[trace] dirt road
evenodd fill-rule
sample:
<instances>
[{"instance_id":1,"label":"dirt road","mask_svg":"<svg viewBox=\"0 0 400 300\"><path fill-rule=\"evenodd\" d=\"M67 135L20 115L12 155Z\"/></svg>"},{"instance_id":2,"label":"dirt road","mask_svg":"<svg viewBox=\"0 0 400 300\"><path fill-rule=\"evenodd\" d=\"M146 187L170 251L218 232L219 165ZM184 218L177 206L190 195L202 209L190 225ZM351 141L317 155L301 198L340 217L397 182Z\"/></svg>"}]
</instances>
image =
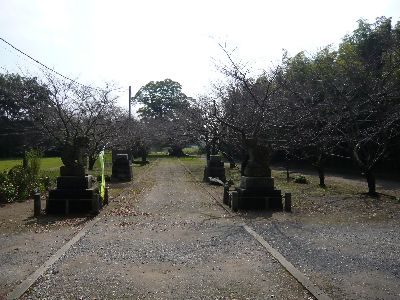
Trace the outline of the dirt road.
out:
<instances>
[{"instance_id":1,"label":"dirt road","mask_svg":"<svg viewBox=\"0 0 400 300\"><path fill-rule=\"evenodd\" d=\"M141 193L134 191L123 200L119 206L115 204L106 209L101 220L52 267L39 279L22 298L28 299L114 299L118 298L137 299L312 299L306 290L277 263L241 226L241 220L227 216L225 211L213 201L176 160L161 160L139 184L145 187Z\"/></svg>"}]
</instances>

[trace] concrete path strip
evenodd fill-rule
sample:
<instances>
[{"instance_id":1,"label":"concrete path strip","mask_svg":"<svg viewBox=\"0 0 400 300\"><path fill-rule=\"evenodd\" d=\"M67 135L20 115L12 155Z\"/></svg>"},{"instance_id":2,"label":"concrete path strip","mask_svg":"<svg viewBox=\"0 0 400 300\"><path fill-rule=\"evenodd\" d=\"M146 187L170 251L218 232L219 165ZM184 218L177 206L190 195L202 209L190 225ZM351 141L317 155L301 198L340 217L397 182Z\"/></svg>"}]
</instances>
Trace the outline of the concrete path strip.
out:
<instances>
[{"instance_id":1,"label":"concrete path strip","mask_svg":"<svg viewBox=\"0 0 400 300\"><path fill-rule=\"evenodd\" d=\"M244 224L243 227L246 231L264 247L287 271L299 282L318 300L329 300L332 299L322 291L314 284L303 274L296 268L266 241L250 227Z\"/></svg>"},{"instance_id":2,"label":"concrete path strip","mask_svg":"<svg viewBox=\"0 0 400 300\"><path fill-rule=\"evenodd\" d=\"M57 261L76 243L101 219L101 217L97 217L86 224L84 228L80 231L69 241L63 246L54 254L40 267L32 274L29 276L21 283L9 294L7 295L7 299L10 300L15 299L19 299L31 286L37 279L41 276Z\"/></svg>"}]
</instances>

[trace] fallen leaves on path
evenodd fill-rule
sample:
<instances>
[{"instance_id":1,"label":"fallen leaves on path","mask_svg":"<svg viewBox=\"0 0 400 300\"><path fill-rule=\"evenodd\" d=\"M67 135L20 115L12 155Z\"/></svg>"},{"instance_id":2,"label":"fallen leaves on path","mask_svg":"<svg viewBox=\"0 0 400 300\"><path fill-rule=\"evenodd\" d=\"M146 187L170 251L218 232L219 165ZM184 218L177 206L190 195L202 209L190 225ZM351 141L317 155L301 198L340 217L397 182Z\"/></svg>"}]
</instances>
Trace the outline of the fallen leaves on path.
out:
<instances>
[{"instance_id":1,"label":"fallen leaves on path","mask_svg":"<svg viewBox=\"0 0 400 300\"><path fill-rule=\"evenodd\" d=\"M77 231L81 230L86 222L91 218L89 217L73 217L56 219L56 217L43 216L33 220L23 225L29 230L38 233L48 232L55 229L63 227L67 227L72 228Z\"/></svg>"},{"instance_id":2,"label":"fallen leaves on path","mask_svg":"<svg viewBox=\"0 0 400 300\"><path fill-rule=\"evenodd\" d=\"M134 207L127 205L123 205L119 207L112 208L104 214L107 216L125 216L123 217L132 216L145 215L147 216L151 214L144 212L139 212L134 209Z\"/></svg>"}]
</instances>

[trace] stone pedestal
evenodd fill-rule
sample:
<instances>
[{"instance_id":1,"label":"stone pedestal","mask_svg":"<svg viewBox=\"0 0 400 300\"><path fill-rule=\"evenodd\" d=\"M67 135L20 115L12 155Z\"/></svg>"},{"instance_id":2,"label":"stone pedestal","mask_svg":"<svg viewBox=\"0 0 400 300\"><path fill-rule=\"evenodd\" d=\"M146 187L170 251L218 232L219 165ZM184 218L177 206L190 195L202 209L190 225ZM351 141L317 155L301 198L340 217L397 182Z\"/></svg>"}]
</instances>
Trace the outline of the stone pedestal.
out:
<instances>
[{"instance_id":1,"label":"stone pedestal","mask_svg":"<svg viewBox=\"0 0 400 300\"><path fill-rule=\"evenodd\" d=\"M225 173L224 164L221 160L220 156L218 155L211 155L209 160L207 161L207 165L204 170L204 174L203 179L204 182L209 182L209 177L217 178L224 182L226 181Z\"/></svg>"},{"instance_id":2,"label":"stone pedestal","mask_svg":"<svg viewBox=\"0 0 400 300\"><path fill-rule=\"evenodd\" d=\"M230 193L228 203L232 208L235 212L239 209L257 209L278 210L282 210L283 208L281 191L274 188L274 178L270 177L252 177L242 176L240 186L235 188L234 192Z\"/></svg>"},{"instance_id":3,"label":"stone pedestal","mask_svg":"<svg viewBox=\"0 0 400 300\"><path fill-rule=\"evenodd\" d=\"M245 143L248 153L248 160L244 162L244 174L241 178L240 186L235 188L235 190L229 193L229 198L225 195L224 199L232 208L235 211L239 209L258 209L279 210L283 210L281 191L274 188L274 179L271 175L271 171L269 167L269 158L271 150L271 146L267 143L261 143L255 138L246 139Z\"/></svg>"},{"instance_id":4,"label":"stone pedestal","mask_svg":"<svg viewBox=\"0 0 400 300\"><path fill-rule=\"evenodd\" d=\"M133 167L130 160L128 158L128 154L118 154L114 162L113 160L112 171L111 180L114 181L131 181L133 177Z\"/></svg>"},{"instance_id":5,"label":"stone pedestal","mask_svg":"<svg viewBox=\"0 0 400 300\"><path fill-rule=\"evenodd\" d=\"M98 214L101 207L99 192L95 179L90 175L77 176L71 175L61 176L57 178L57 188L49 191L49 196L46 205L46 212L50 214L91 213ZM66 173L60 172L64 174Z\"/></svg>"}]
</instances>

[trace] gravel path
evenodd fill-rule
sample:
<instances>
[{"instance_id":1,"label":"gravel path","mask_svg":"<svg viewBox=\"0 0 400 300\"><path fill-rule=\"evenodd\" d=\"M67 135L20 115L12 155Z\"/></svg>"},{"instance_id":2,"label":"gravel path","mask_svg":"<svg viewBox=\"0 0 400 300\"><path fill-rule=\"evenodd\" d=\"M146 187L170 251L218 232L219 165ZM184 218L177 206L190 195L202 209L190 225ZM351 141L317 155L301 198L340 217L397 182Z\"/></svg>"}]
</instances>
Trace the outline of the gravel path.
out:
<instances>
[{"instance_id":1,"label":"gravel path","mask_svg":"<svg viewBox=\"0 0 400 300\"><path fill-rule=\"evenodd\" d=\"M0 299L5 299L6 294L10 292L14 287L25 279L29 275L35 271L41 265L67 241L72 237L75 231L71 229L59 229L59 230L43 233L28 232L6 233L0 235Z\"/></svg>"},{"instance_id":2,"label":"gravel path","mask_svg":"<svg viewBox=\"0 0 400 300\"><path fill-rule=\"evenodd\" d=\"M0 299L5 299L6 295L22 281L40 266L53 254L67 242L75 233L81 229L87 218L58 218L50 216L33 217L33 201L29 200L25 202L20 202L4 205L0 207Z\"/></svg>"},{"instance_id":3,"label":"gravel path","mask_svg":"<svg viewBox=\"0 0 400 300\"><path fill-rule=\"evenodd\" d=\"M102 219L50 269L45 273L23 297L25 299L114 299L118 298L137 299L312 299L306 290L283 269L240 225L240 220L226 216L224 210L220 207L197 185L180 164L173 160L162 160L157 166L153 167L141 184L146 187L141 193L131 193L118 213L105 213Z\"/></svg>"},{"instance_id":4,"label":"gravel path","mask_svg":"<svg viewBox=\"0 0 400 300\"><path fill-rule=\"evenodd\" d=\"M322 211L304 212L295 211L290 214L279 212L241 212L237 215L249 225L298 269L333 299L400 299L400 229L398 204L372 199L356 198L356 200L337 197L321 197L316 201L321 207ZM207 190L222 203L222 187L206 186ZM392 194L398 186L385 186ZM335 180L347 180L335 177ZM345 183L354 183L349 181Z\"/></svg>"},{"instance_id":5,"label":"gravel path","mask_svg":"<svg viewBox=\"0 0 400 300\"><path fill-rule=\"evenodd\" d=\"M339 224L319 222L309 222L302 220L272 218L267 220L253 222L252 226L276 249L280 252L300 270L334 299L400 299L400 225L394 221L388 224L366 223Z\"/></svg>"}]
</instances>

